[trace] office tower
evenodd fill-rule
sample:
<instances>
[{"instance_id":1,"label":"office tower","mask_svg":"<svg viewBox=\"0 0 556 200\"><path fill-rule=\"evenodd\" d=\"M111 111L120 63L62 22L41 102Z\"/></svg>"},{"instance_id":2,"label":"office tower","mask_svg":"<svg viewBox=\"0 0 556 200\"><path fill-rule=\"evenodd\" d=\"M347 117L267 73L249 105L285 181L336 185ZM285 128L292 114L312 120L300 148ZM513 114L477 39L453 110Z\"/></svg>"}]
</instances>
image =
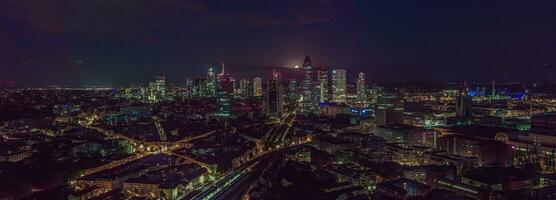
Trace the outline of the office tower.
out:
<instances>
[{"instance_id":1,"label":"office tower","mask_svg":"<svg viewBox=\"0 0 556 200\"><path fill-rule=\"evenodd\" d=\"M250 83L249 81L245 79L241 79L239 85L239 89L238 91L239 95L238 95L239 97L244 99L249 98L249 87Z\"/></svg>"},{"instance_id":2,"label":"office tower","mask_svg":"<svg viewBox=\"0 0 556 200\"><path fill-rule=\"evenodd\" d=\"M311 87L312 89L312 98L311 112L317 114L319 113L321 100L323 96L322 92L321 83L322 82L313 82Z\"/></svg>"},{"instance_id":3,"label":"office tower","mask_svg":"<svg viewBox=\"0 0 556 200\"><path fill-rule=\"evenodd\" d=\"M192 96L195 97L206 97L207 93L206 90L207 92L205 81L206 83L206 79L200 78L196 78L193 83L193 87Z\"/></svg>"},{"instance_id":4,"label":"office tower","mask_svg":"<svg viewBox=\"0 0 556 200\"><path fill-rule=\"evenodd\" d=\"M329 98L330 96L329 91L329 87L328 70L325 68L320 68L317 72L317 80L319 83L320 93L319 98L319 102L326 102L330 100Z\"/></svg>"},{"instance_id":5,"label":"office tower","mask_svg":"<svg viewBox=\"0 0 556 200\"><path fill-rule=\"evenodd\" d=\"M223 62L222 64L222 70L220 74L218 74L217 79L218 77L218 82L220 89L221 89L229 94L232 94L234 90L234 86L233 85L235 82L232 77L228 74L225 73L225 67Z\"/></svg>"},{"instance_id":6,"label":"office tower","mask_svg":"<svg viewBox=\"0 0 556 200\"><path fill-rule=\"evenodd\" d=\"M365 73L361 72L358 74L357 85L357 102L360 103L366 103L366 86L365 77Z\"/></svg>"},{"instance_id":7,"label":"office tower","mask_svg":"<svg viewBox=\"0 0 556 200\"><path fill-rule=\"evenodd\" d=\"M336 102L346 102L346 70L341 69L337 69L332 71L332 83L333 101Z\"/></svg>"},{"instance_id":8,"label":"office tower","mask_svg":"<svg viewBox=\"0 0 556 200\"><path fill-rule=\"evenodd\" d=\"M161 100L165 98L166 94L166 80L165 76L157 76L155 82L155 88L157 95L156 95L158 100Z\"/></svg>"},{"instance_id":9,"label":"office tower","mask_svg":"<svg viewBox=\"0 0 556 200\"><path fill-rule=\"evenodd\" d=\"M214 71L213 67L210 67L207 73L207 75L205 83L206 84L205 87L207 89L207 93L206 95L210 97L215 97L216 95L218 85L215 72Z\"/></svg>"},{"instance_id":10,"label":"office tower","mask_svg":"<svg viewBox=\"0 0 556 200\"><path fill-rule=\"evenodd\" d=\"M166 81L164 76L156 76L154 82L150 82L147 88L147 94L146 92L147 98L145 98L149 101L160 101L165 99L166 95Z\"/></svg>"},{"instance_id":11,"label":"office tower","mask_svg":"<svg viewBox=\"0 0 556 200\"><path fill-rule=\"evenodd\" d=\"M193 81L189 78L187 78L186 81L185 88L185 92L184 94L186 98L190 98L193 97Z\"/></svg>"},{"instance_id":12,"label":"office tower","mask_svg":"<svg viewBox=\"0 0 556 200\"><path fill-rule=\"evenodd\" d=\"M148 101L156 101L156 93L155 84L152 82L150 82L146 87L146 91L145 95L146 95L145 99Z\"/></svg>"},{"instance_id":13,"label":"office tower","mask_svg":"<svg viewBox=\"0 0 556 200\"><path fill-rule=\"evenodd\" d=\"M281 116L283 112L283 100L282 96L283 90L282 86L280 83L280 73L276 71L274 71L273 70L271 79L268 80L267 85L266 99L265 106L265 110L268 116L273 117L281 117Z\"/></svg>"},{"instance_id":14,"label":"office tower","mask_svg":"<svg viewBox=\"0 0 556 200\"><path fill-rule=\"evenodd\" d=\"M259 97L263 95L262 86L262 79L258 77L255 77L253 80L253 90L254 90L253 92L254 96Z\"/></svg>"},{"instance_id":15,"label":"office tower","mask_svg":"<svg viewBox=\"0 0 556 200\"><path fill-rule=\"evenodd\" d=\"M254 89L253 85L254 86L251 82L252 81L247 80L247 89L246 94L247 92L247 97L250 98L254 96Z\"/></svg>"},{"instance_id":16,"label":"office tower","mask_svg":"<svg viewBox=\"0 0 556 200\"><path fill-rule=\"evenodd\" d=\"M295 79L291 79L288 84L288 101L289 103L293 103L295 104L299 100L298 91L298 84L296 80Z\"/></svg>"},{"instance_id":17,"label":"office tower","mask_svg":"<svg viewBox=\"0 0 556 200\"><path fill-rule=\"evenodd\" d=\"M455 104L456 110L456 117L471 117L472 115L472 97L468 95L468 90L466 82L464 82L464 84L459 90L458 95L456 98Z\"/></svg>"},{"instance_id":18,"label":"office tower","mask_svg":"<svg viewBox=\"0 0 556 200\"><path fill-rule=\"evenodd\" d=\"M237 87L237 85L236 80L232 77L230 77L231 86L232 88L231 90L233 94L237 94L239 91L239 87Z\"/></svg>"},{"instance_id":19,"label":"office tower","mask_svg":"<svg viewBox=\"0 0 556 200\"><path fill-rule=\"evenodd\" d=\"M301 112L304 113L308 113L312 112L312 102L313 104L312 97L312 91L311 87L313 80L312 68L312 64L310 59L307 55L303 63L304 79L302 83L302 99Z\"/></svg>"}]
</instances>

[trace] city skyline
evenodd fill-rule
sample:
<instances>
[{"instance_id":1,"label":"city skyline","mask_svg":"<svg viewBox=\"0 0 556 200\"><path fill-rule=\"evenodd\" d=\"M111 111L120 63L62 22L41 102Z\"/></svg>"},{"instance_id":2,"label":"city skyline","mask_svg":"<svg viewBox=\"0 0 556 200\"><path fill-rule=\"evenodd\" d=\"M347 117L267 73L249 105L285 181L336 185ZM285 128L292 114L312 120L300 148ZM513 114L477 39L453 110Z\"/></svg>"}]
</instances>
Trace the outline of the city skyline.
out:
<instances>
[{"instance_id":1,"label":"city skyline","mask_svg":"<svg viewBox=\"0 0 556 200\"><path fill-rule=\"evenodd\" d=\"M543 200L556 198L556 23L556 5L553 0L458 1L278 0L0 0L0 200L297 200Z\"/></svg>"},{"instance_id":2,"label":"city skyline","mask_svg":"<svg viewBox=\"0 0 556 200\"><path fill-rule=\"evenodd\" d=\"M408 84L413 83L422 84L426 83L443 84L452 84L461 85L467 82L478 84L487 84L492 82L507 83L552 83L556 80L550 79L497 79L478 79L470 78L443 80L398 80L370 79L365 70L361 70L357 71L353 69L341 67L336 67L314 66L314 70L310 71L312 82L320 80L320 72L330 73L328 78L333 78L334 70L341 70L345 75L346 84L357 86L362 74L365 76L365 84L373 83L390 84ZM141 85L148 84L153 80L163 76L170 83L179 86L187 85L189 81L207 76L207 70L209 75L212 73L216 82L216 76L221 76L224 63L218 64L210 64L202 68L204 71L197 74L189 74L186 76L179 76L171 74L160 73L156 73L152 76L140 81L116 84L98 83L82 83L78 84L57 82L49 83L21 84L16 81L7 79L0 81L0 86L8 88L29 87L95 87L111 87L116 88L134 85ZM306 73L300 65L284 66L274 68L270 68L258 74L251 74L248 76L243 75L234 70L230 70L235 72L229 73L229 67L225 75L236 78L238 86L241 80L258 78L264 80L272 79L275 71L280 72L281 76L281 83L285 83L289 81L297 79L302 82ZM548 70L548 76L551 76L552 70ZM311 56L306 54L305 59ZM333 88L329 88L331 93Z\"/></svg>"}]
</instances>

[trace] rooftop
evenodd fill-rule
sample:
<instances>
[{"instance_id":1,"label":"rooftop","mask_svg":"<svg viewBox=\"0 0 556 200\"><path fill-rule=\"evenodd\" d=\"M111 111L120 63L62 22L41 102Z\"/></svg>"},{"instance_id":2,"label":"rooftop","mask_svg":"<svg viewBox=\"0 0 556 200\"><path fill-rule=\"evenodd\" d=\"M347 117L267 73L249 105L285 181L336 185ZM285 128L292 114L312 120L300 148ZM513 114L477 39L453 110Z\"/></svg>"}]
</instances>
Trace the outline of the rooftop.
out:
<instances>
[{"instance_id":1,"label":"rooftop","mask_svg":"<svg viewBox=\"0 0 556 200\"><path fill-rule=\"evenodd\" d=\"M131 179L126 181L126 183L133 183L150 184L157 185L162 188L175 188L178 184L183 184L196 178L207 172L207 170L196 164L185 164L187 165L174 166L154 171L149 172L139 177Z\"/></svg>"}]
</instances>

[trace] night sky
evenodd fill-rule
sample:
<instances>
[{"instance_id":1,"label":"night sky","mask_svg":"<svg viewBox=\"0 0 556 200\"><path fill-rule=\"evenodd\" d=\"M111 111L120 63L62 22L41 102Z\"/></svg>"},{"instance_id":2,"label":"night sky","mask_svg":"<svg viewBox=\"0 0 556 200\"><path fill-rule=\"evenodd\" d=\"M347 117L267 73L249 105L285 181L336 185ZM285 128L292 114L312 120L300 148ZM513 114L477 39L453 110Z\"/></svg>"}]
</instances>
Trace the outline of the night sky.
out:
<instances>
[{"instance_id":1,"label":"night sky","mask_svg":"<svg viewBox=\"0 0 556 200\"><path fill-rule=\"evenodd\" d=\"M555 3L551 0L472 0L456 1L444 0L384 1L364 0L358 1L334 0L252 0L244 1L222 0L0 0L0 80L13 80L19 85L58 84L75 85L92 84L113 86L134 83L145 83L158 74L165 74L171 81L184 82L185 78L203 76L209 64L226 63L226 70L238 78L251 78L257 75L266 77L270 69L301 64L308 53L316 66L344 68L353 73L363 71L368 73L367 78L372 81L455 80L523 80L556 79L556 24Z\"/></svg>"}]
</instances>

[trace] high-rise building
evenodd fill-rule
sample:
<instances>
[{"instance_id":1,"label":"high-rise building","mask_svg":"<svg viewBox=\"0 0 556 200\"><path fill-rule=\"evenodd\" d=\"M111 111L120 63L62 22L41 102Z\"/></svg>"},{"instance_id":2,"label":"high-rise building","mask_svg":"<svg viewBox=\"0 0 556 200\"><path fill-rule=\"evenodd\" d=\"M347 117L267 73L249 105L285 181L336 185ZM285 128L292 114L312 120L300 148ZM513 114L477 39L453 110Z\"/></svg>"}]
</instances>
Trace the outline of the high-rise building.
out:
<instances>
[{"instance_id":1,"label":"high-rise building","mask_svg":"<svg viewBox=\"0 0 556 200\"><path fill-rule=\"evenodd\" d=\"M157 76L155 82L155 87L159 97L161 98L159 99L164 99L164 98L166 94L166 80L165 76Z\"/></svg>"},{"instance_id":2,"label":"high-rise building","mask_svg":"<svg viewBox=\"0 0 556 200\"><path fill-rule=\"evenodd\" d=\"M330 98L329 91L329 87L328 70L325 68L320 68L317 72L317 80L319 83L320 92L319 97L319 102L324 102L329 101L329 96Z\"/></svg>"},{"instance_id":3,"label":"high-rise building","mask_svg":"<svg viewBox=\"0 0 556 200\"><path fill-rule=\"evenodd\" d=\"M472 115L472 97L468 95L468 90L466 82L464 82L464 84L459 90L458 95L456 98L455 104L456 110L456 117L471 117Z\"/></svg>"},{"instance_id":4,"label":"high-rise building","mask_svg":"<svg viewBox=\"0 0 556 200\"><path fill-rule=\"evenodd\" d=\"M336 69L332 71L332 85L333 101L336 102L346 102L346 96L347 98L346 91L346 70L340 69Z\"/></svg>"},{"instance_id":5,"label":"high-rise building","mask_svg":"<svg viewBox=\"0 0 556 200\"><path fill-rule=\"evenodd\" d=\"M281 117L283 112L283 100L282 93L283 95L283 90L282 86L280 82L280 73L276 71L274 71L273 70L271 79L268 80L267 87L265 106L265 111L269 117Z\"/></svg>"},{"instance_id":6,"label":"high-rise building","mask_svg":"<svg viewBox=\"0 0 556 200\"><path fill-rule=\"evenodd\" d=\"M206 86L206 79L202 78L196 78L193 83L193 87L192 96L195 97L206 97L208 94Z\"/></svg>"},{"instance_id":7,"label":"high-rise building","mask_svg":"<svg viewBox=\"0 0 556 200\"><path fill-rule=\"evenodd\" d=\"M147 88L147 100L150 101L160 101L165 100L166 96L166 81L165 76L156 76L154 82L150 82L148 87Z\"/></svg>"},{"instance_id":8,"label":"high-rise building","mask_svg":"<svg viewBox=\"0 0 556 200\"><path fill-rule=\"evenodd\" d=\"M185 98L191 98L193 95L193 81L189 78L186 79L185 90L185 94L184 92Z\"/></svg>"},{"instance_id":9,"label":"high-rise building","mask_svg":"<svg viewBox=\"0 0 556 200\"><path fill-rule=\"evenodd\" d=\"M258 77L255 77L253 80L253 91L254 89L253 94L254 96L259 97L263 95L262 84L262 79Z\"/></svg>"},{"instance_id":10,"label":"high-rise building","mask_svg":"<svg viewBox=\"0 0 556 200\"><path fill-rule=\"evenodd\" d=\"M205 81L205 87L207 91L207 94L204 94L210 97L215 97L217 92L218 84L215 73L213 67L210 67L208 70L207 75Z\"/></svg>"},{"instance_id":11,"label":"high-rise building","mask_svg":"<svg viewBox=\"0 0 556 200\"><path fill-rule=\"evenodd\" d=\"M248 86L247 84L247 89L246 94L247 92L247 97L250 98L254 96L254 89L253 85L254 87L253 83L250 82L252 81L247 80Z\"/></svg>"},{"instance_id":12,"label":"high-rise building","mask_svg":"<svg viewBox=\"0 0 556 200\"><path fill-rule=\"evenodd\" d=\"M312 67L313 67L310 59L308 55L306 57L303 64L304 79L302 83L302 99L301 112L304 113L311 113L313 110L313 98L312 90L311 86L313 81L313 74Z\"/></svg>"},{"instance_id":13,"label":"high-rise building","mask_svg":"<svg viewBox=\"0 0 556 200\"><path fill-rule=\"evenodd\" d=\"M231 88L231 90L233 94L234 94L238 93L239 89L237 86L236 80L232 77L230 77L231 85L232 90Z\"/></svg>"},{"instance_id":14,"label":"high-rise building","mask_svg":"<svg viewBox=\"0 0 556 200\"><path fill-rule=\"evenodd\" d=\"M250 82L249 81L245 79L241 79L239 85L239 97L245 99L250 97L249 94L250 94L249 89Z\"/></svg>"},{"instance_id":15,"label":"high-rise building","mask_svg":"<svg viewBox=\"0 0 556 200\"><path fill-rule=\"evenodd\" d=\"M366 86L365 77L365 73L361 72L358 74L357 85L357 102L362 103L366 103Z\"/></svg>"},{"instance_id":16,"label":"high-rise building","mask_svg":"<svg viewBox=\"0 0 556 200\"><path fill-rule=\"evenodd\" d=\"M218 82L220 89L221 89L229 94L233 94L234 90L234 85L233 85L235 82L232 77L228 74L225 73L225 66L223 62L222 64L222 70L220 74L218 74L217 79L218 77Z\"/></svg>"},{"instance_id":17,"label":"high-rise building","mask_svg":"<svg viewBox=\"0 0 556 200\"><path fill-rule=\"evenodd\" d=\"M315 114L318 114L319 112L319 106L322 101L321 100L323 96L322 91L323 91L321 87L321 82L313 82L312 87L311 85L312 91L312 98L311 112Z\"/></svg>"},{"instance_id":18,"label":"high-rise building","mask_svg":"<svg viewBox=\"0 0 556 200\"><path fill-rule=\"evenodd\" d=\"M296 104L299 99L298 92L298 84L296 80L295 79L291 79L288 84L288 92L287 97L288 95L288 101L290 104L292 103Z\"/></svg>"}]
</instances>

